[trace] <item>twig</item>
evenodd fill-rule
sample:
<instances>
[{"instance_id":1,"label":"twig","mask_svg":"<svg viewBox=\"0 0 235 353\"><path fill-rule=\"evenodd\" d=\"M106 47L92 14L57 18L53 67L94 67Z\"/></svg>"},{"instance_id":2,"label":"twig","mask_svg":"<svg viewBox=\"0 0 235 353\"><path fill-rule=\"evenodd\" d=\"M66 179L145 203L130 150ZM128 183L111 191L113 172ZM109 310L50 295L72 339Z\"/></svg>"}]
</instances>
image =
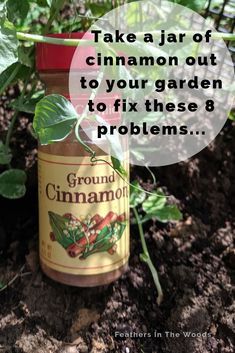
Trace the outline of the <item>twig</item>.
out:
<instances>
[{"instance_id":1,"label":"twig","mask_svg":"<svg viewBox=\"0 0 235 353\"><path fill-rule=\"evenodd\" d=\"M0 289L0 292L2 292L12 285L18 278L22 276L22 273L20 273L24 270L25 266L25 263L21 268L19 272L5 285Z\"/></svg>"}]
</instances>

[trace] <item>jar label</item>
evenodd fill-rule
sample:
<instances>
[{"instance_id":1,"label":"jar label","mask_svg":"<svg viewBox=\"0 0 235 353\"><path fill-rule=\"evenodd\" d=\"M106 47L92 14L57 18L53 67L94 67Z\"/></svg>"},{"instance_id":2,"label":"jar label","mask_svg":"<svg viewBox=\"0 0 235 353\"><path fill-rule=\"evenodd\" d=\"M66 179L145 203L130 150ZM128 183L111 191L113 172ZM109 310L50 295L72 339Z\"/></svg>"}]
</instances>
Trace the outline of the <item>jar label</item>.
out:
<instances>
[{"instance_id":1,"label":"jar label","mask_svg":"<svg viewBox=\"0 0 235 353\"><path fill-rule=\"evenodd\" d=\"M129 188L127 184L105 161L111 162L109 156L98 156L105 162L90 163L90 157L81 157L59 156L43 153L39 151L38 158L39 182L39 217L40 239L40 260L50 268L64 273L82 275L92 275L105 273L119 268L127 262L129 254Z\"/></svg>"}]
</instances>

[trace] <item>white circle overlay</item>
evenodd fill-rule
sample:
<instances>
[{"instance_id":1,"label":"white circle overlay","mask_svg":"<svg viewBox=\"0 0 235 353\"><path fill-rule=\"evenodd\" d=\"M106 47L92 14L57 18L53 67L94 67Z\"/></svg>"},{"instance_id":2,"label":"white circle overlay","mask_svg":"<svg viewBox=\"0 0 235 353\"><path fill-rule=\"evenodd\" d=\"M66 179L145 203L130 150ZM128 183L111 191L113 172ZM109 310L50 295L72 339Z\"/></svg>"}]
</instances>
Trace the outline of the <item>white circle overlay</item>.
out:
<instances>
[{"instance_id":1,"label":"white circle overlay","mask_svg":"<svg viewBox=\"0 0 235 353\"><path fill-rule=\"evenodd\" d=\"M69 90L71 102L83 116L81 126L92 143L102 146L102 150L121 160L125 159L128 151L131 164L143 166L164 166L186 160L205 148L219 133L226 121L234 99L234 69L231 56L224 42L210 23L197 13L186 7L166 1L147 0L125 4L111 11L95 22L84 35L80 45L76 49L71 65L69 77ZM133 39L132 32L137 39L133 42L127 42Z\"/></svg>"}]
</instances>

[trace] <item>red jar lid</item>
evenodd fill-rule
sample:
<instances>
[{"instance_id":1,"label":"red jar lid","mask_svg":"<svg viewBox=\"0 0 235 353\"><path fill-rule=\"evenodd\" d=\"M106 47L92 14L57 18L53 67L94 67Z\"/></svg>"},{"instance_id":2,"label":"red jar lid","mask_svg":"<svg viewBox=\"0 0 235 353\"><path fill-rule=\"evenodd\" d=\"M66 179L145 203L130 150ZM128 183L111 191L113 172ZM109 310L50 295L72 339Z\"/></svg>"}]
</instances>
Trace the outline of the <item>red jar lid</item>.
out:
<instances>
[{"instance_id":1,"label":"red jar lid","mask_svg":"<svg viewBox=\"0 0 235 353\"><path fill-rule=\"evenodd\" d=\"M36 50L36 66L38 71L69 71L74 54L77 48L76 46L70 46L53 44L43 43L37 43ZM79 49L79 59L72 68L78 70L90 69L88 71L97 70L97 66L88 66L85 61L88 56L94 56L95 52L95 48L91 46L81 47ZM64 39L82 39L85 34L84 32L78 32L76 33L67 33L47 35L49 37L59 38ZM85 38L88 39L88 35L86 34Z\"/></svg>"}]
</instances>

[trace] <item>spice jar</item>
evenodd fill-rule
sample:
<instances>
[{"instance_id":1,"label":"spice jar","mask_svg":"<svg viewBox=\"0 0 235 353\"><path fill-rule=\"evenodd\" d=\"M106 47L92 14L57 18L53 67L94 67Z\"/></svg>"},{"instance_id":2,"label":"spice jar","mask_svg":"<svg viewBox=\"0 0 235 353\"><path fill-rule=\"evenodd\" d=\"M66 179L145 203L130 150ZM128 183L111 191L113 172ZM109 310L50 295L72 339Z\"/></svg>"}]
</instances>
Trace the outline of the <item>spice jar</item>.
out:
<instances>
[{"instance_id":1,"label":"spice jar","mask_svg":"<svg viewBox=\"0 0 235 353\"><path fill-rule=\"evenodd\" d=\"M129 253L129 185L112 168L108 163L111 163L111 156L102 150L102 142L89 140L81 129L80 135L85 141L96 153L97 159L103 160L91 163L91 156L77 140L73 131L65 140L47 145L39 145L38 154L39 204L39 221L40 261L42 270L46 275L54 280L68 285L85 287L102 285L110 283L120 277L127 268ZM46 84L46 94L59 94L69 98L68 85L70 66L76 47L39 43L37 47L37 66L41 79ZM82 39L83 33L54 35L57 37ZM88 46L85 50L90 50ZM125 169L129 168L125 165Z\"/></svg>"}]
</instances>

